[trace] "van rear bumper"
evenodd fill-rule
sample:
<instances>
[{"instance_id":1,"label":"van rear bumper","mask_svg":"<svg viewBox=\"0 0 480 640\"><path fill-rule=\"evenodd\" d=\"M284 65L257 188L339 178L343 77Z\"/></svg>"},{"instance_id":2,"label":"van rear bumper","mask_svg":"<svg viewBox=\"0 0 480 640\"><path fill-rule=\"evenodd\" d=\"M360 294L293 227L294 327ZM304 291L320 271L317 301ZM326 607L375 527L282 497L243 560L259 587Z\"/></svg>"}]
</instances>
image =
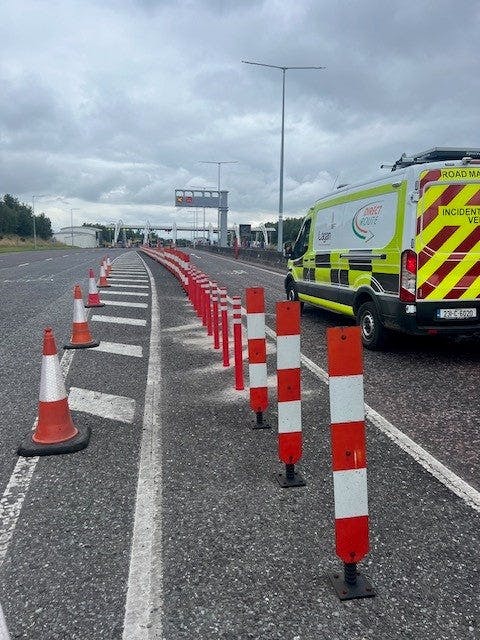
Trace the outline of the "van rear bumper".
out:
<instances>
[{"instance_id":1,"label":"van rear bumper","mask_svg":"<svg viewBox=\"0 0 480 640\"><path fill-rule=\"evenodd\" d=\"M431 333L454 334L475 332L480 331L480 301L447 301L407 303L402 302L396 297L379 297L378 301L381 308L381 316L385 326L392 329L412 334L424 335ZM437 318L437 310L442 309L457 309L460 308L476 308L476 318L464 320L446 320ZM415 313L407 312L407 309L415 309Z\"/></svg>"}]
</instances>

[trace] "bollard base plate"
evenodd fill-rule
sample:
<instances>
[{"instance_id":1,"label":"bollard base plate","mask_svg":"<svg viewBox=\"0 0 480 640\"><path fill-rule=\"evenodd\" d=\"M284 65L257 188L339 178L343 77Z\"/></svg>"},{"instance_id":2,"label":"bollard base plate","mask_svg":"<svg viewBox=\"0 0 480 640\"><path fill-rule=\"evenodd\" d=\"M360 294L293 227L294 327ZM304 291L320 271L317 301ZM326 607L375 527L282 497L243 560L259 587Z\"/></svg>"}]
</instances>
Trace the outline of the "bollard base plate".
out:
<instances>
[{"instance_id":1,"label":"bollard base plate","mask_svg":"<svg viewBox=\"0 0 480 640\"><path fill-rule=\"evenodd\" d=\"M329 575L330 580L340 600L345 601L345 600L374 597L376 594L374 588L368 579L361 573L357 572L357 577L356 584L352 585L345 582L344 577L340 571Z\"/></svg>"},{"instance_id":2,"label":"bollard base plate","mask_svg":"<svg viewBox=\"0 0 480 640\"><path fill-rule=\"evenodd\" d=\"M276 472L275 476L278 482L282 488L296 487L301 486L306 486L306 482L299 472L294 471L293 478L287 478L287 477L285 472Z\"/></svg>"},{"instance_id":3,"label":"bollard base plate","mask_svg":"<svg viewBox=\"0 0 480 640\"><path fill-rule=\"evenodd\" d=\"M251 428L254 430L261 429L270 429L271 427L271 425L267 422L263 421L260 423L259 424L256 420L251 424Z\"/></svg>"}]
</instances>

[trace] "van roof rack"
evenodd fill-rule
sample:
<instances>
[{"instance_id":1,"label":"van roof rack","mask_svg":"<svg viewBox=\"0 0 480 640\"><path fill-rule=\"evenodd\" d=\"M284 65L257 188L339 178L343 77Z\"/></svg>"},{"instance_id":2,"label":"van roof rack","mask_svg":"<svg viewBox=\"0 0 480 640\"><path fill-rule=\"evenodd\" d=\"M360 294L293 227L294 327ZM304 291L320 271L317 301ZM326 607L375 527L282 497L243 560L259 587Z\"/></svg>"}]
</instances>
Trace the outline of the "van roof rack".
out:
<instances>
[{"instance_id":1,"label":"van roof rack","mask_svg":"<svg viewBox=\"0 0 480 640\"><path fill-rule=\"evenodd\" d=\"M466 157L476 159L480 159L480 149L469 148L435 147L426 151L409 156L403 153L399 160L394 163L392 167L392 171L416 164L421 164L430 162L447 161L461 160Z\"/></svg>"}]
</instances>

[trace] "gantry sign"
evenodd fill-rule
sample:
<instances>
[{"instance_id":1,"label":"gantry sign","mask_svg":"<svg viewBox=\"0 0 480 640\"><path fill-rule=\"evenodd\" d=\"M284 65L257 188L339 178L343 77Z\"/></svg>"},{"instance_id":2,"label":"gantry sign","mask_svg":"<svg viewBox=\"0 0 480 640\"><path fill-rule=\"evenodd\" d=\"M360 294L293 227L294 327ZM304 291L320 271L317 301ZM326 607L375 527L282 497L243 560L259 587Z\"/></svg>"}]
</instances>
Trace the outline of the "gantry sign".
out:
<instances>
[{"instance_id":1,"label":"gantry sign","mask_svg":"<svg viewBox=\"0 0 480 640\"><path fill-rule=\"evenodd\" d=\"M193 190L183 189L175 189L175 206L186 208L214 208L218 209L219 215L219 244L222 248L227 246L227 224L228 202L228 191L219 190L205 190L197 189Z\"/></svg>"}]
</instances>

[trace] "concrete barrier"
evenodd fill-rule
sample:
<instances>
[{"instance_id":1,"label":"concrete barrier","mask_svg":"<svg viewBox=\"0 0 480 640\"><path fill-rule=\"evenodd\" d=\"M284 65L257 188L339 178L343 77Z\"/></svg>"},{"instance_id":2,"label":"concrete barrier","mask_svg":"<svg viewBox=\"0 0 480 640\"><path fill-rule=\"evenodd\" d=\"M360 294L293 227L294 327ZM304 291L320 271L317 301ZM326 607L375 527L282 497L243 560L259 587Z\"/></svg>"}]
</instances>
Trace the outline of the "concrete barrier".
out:
<instances>
[{"instance_id":1,"label":"concrete barrier","mask_svg":"<svg viewBox=\"0 0 480 640\"><path fill-rule=\"evenodd\" d=\"M238 262L242 261L252 263L267 264L277 269L287 271L286 265L288 260L279 252L272 250L238 248ZM206 251L223 255L233 258L235 258L233 247L203 246L201 248L196 246L195 251Z\"/></svg>"}]
</instances>

